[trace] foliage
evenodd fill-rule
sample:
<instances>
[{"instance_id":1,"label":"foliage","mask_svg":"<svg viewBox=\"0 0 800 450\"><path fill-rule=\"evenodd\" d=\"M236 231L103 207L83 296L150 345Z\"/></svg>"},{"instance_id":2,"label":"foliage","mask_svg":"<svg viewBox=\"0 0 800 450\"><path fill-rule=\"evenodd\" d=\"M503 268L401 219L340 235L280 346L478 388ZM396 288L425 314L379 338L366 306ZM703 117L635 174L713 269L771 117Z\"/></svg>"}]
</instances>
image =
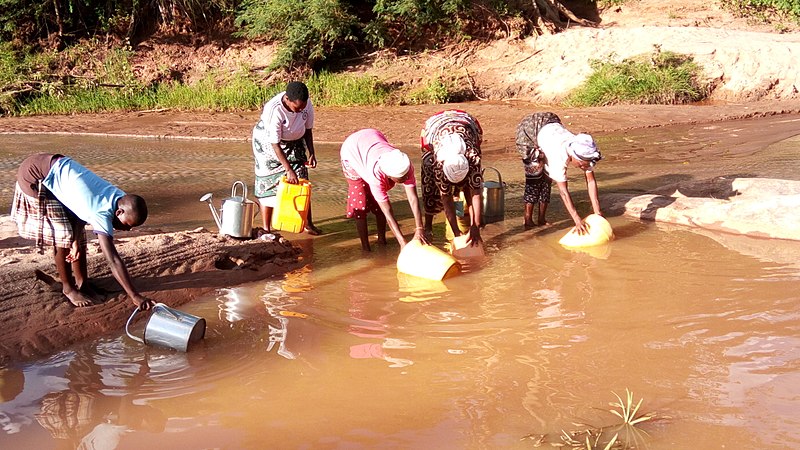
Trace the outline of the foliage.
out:
<instances>
[{"instance_id":1,"label":"foliage","mask_svg":"<svg viewBox=\"0 0 800 450\"><path fill-rule=\"evenodd\" d=\"M152 108L154 98L147 92L126 93L107 88L93 88L91 89L78 89L60 93L48 93L36 96L31 101L19 106L18 115L57 114L84 113L121 110L139 110Z\"/></svg>"},{"instance_id":2,"label":"foliage","mask_svg":"<svg viewBox=\"0 0 800 450\"><path fill-rule=\"evenodd\" d=\"M309 89L310 95L315 105L340 106L378 105L387 103L391 93L391 88L374 77L360 76L355 76L344 74L335 74L325 71L310 76L305 82Z\"/></svg>"},{"instance_id":3,"label":"foliage","mask_svg":"<svg viewBox=\"0 0 800 450\"><path fill-rule=\"evenodd\" d=\"M442 29L448 29L459 32L466 13L471 3L469 0L446 0L442 1L426 0L376 0L373 9L375 17L365 28L366 39L379 47L393 46L399 41L403 40L408 41L419 36L436 36Z\"/></svg>"},{"instance_id":4,"label":"foliage","mask_svg":"<svg viewBox=\"0 0 800 450\"><path fill-rule=\"evenodd\" d=\"M209 110L230 111L259 109L263 104L264 100L278 92L277 87L264 86L242 74L238 74L229 79L219 79L211 72L203 79L193 85L189 85L178 83L172 83L161 85L155 90L155 107L188 110Z\"/></svg>"},{"instance_id":5,"label":"foliage","mask_svg":"<svg viewBox=\"0 0 800 450\"><path fill-rule=\"evenodd\" d=\"M702 100L707 94L707 90L700 81L701 69L690 57L671 52L662 52L657 49L654 53L624 60L619 63L608 61L592 61L593 72L582 85L572 92L565 101L569 106L602 106L616 104L682 104Z\"/></svg>"},{"instance_id":6,"label":"foliage","mask_svg":"<svg viewBox=\"0 0 800 450\"><path fill-rule=\"evenodd\" d=\"M229 22L238 0L120 0L116 1L98 0L64 0L58 1L16 0L0 0L0 40L8 41L17 40L28 42L56 36L58 41L69 43L81 38L102 34L123 36L130 39L137 34L147 34L156 30L167 31L183 30L197 32L212 31Z\"/></svg>"},{"instance_id":7,"label":"foliage","mask_svg":"<svg viewBox=\"0 0 800 450\"><path fill-rule=\"evenodd\" d=\"M423 87L410 92L403 103L414 104L439 104L448 103L450 100L450 90L446 82L440 77L430 79Z\"/></svg>"},{"instance_id":8,"label":"foliage","mask_svg":"<svg viewBox=\"0 0 800 450\"><path fill-rule=\"evenodd\" d=\"M755 17L764 20L769 20L771 16L787 15L796 19L800 19L800 0L721 0L722 6L727 9L742 17Z\"/></svg>"},{"instance_id":9,"label":"foliage","mask_svg":"<svg viewBox=\"0 0 800 450\"><path fill-rule=\"evenodd\" d=\"M354 39L352 29L357 19L347 11L347 6L338 0L245 0L236 16L235 24L241 28L239 35L252 39L261 37L282 42L281 51L273 63L273 67L290 67L294 61L304 62L310 65L325 59L330 52L340 45Z\"/></svg>"},{"instance_id":10,"label":"foliage","mask_svg":"<svg viewBox=\"0 0 800 450\"><path fill-rule=\"evenodd\" d=\"M631 0L591 0L593 1L602 9L611 8L611 7L624 5L626 3Z\"/></svg>"},{"instance_id":11,"label":"foliage","mask_svg":"<svg viewBox=\"0 0 800 450\"><path fill-rule=\"evenodd\" d=\"M120 110L139 110L161 108L181 110L246 111L260 109L267 100L285 88L285 82L264 84L243 72L227 75L212 72L198 82L190 85L177 82L164 83L149 87L138 84L117 84L83 80L79 82L42 84L39 89L24 98L0 97L0 113L19 115L83 113ZM315 105L327 106L379 105L389 102L393 93L391 87L372 77L328 73L324 71L305 80ZM0 51L0 71L6 64L6 54ZM107 79L124 80L127 76L123 73Z\"/></svg>"}]
</instances>

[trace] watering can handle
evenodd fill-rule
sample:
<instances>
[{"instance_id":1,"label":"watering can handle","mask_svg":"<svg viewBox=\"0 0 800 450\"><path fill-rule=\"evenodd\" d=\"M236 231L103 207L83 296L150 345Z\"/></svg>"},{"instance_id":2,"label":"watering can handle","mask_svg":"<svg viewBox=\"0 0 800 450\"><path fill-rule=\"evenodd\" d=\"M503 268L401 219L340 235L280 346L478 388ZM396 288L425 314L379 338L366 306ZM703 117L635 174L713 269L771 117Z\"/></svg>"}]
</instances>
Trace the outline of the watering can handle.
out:
<instances>
[{"instance_id":1,"label":"watering can handle","mask_svg":"<svg viewBox=\"0 0 800 450\"><path fill-rule=\"evenodd\" d=\"M485 172L486 169L490 169L492 170L497 174L498 178L498 182L501 186L502 184L502 177L500 173L496 168L492 167L484 167L482 171L483 172Z\"/></svg>"},{"instance_id":2,"label":"watering can handle","mask_svg":"<svg viewBox=\"0 0 800 450\"><path fill-rule=\"evenodd\" d=\"M234 181L231 192L231 197L235 197L236 189L237 184L242 186L243 193L243 197L242 195L243 200L246 200L248 194L246 185L243 181L239 180L235 182Z\"/></svg>"}]
</instances>

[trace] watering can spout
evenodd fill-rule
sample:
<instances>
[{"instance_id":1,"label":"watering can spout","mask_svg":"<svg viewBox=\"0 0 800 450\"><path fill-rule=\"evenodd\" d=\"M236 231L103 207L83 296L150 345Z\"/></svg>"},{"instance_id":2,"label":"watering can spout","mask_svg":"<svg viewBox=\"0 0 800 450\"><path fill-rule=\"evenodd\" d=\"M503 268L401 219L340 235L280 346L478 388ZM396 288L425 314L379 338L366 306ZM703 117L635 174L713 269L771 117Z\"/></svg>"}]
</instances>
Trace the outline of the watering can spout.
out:
<instances>
[{"instance_id":1,"label":"watering can spout","mask_svg":"<svg viewBox=\"0 0 800 450\"><path fill-rule=\"evenodd\" d=\"M212 201L212 193L207 193L200 198L200 202L207 202L212 213L215 222L220 230L222 229L222 225L220 215L214 207Z\"/></svg>"}]
</instances>

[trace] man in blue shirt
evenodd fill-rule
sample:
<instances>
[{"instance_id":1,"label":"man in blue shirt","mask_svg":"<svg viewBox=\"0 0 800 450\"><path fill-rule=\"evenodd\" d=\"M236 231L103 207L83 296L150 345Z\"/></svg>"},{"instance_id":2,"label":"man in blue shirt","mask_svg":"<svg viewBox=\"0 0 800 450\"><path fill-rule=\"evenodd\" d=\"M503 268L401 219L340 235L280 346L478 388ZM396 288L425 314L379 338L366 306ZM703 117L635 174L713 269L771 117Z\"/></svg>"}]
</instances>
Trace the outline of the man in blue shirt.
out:
<instances>
[{"instance_id":1,"label":"man in blue shirt","mask_svg":"<svg viewBox=\"0 0 800 450\"><path fill-rule=\"evenodd\" d=\"M147 207L143 198L122 191L72 159L60 154L39 153L27 157L18 169L17 182L11 215L17 224L19 235L24 238L35 240L39 246L53 245L56 266L62 285L62 292L73 305L80 307L92 304L91 296L93 292L88 283L86 249L85 224L91 225L114 276L137 307L149 310L152 301L140 294L134 287L124 262L116 250L113 240L114 229L126 231L143 223L147 217Z\"/></svg>"}]
</instances>

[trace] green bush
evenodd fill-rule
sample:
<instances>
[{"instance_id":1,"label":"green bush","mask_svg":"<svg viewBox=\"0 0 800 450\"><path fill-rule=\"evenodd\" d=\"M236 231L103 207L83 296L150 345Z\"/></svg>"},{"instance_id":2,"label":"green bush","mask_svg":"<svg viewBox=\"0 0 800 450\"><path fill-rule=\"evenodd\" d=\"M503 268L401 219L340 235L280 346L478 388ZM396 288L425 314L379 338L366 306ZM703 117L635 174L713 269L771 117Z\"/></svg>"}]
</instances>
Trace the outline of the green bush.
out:
<instances>
[{"instance_id":1,"label":"green bush","mask_svg":"<svg viewBox=\"0 0 800 450\"><path fill-rule=\"evenodd\" d=\"M336 48L346 42L355 39L352 30L356 23L356 18L348 12L346 4L338 0L244 0L234 22L241 30L236 34L249 38L265 38L281 42L279 53L272 64L272 68L281 67L289 67L296 63L306 63L310 65L322 61Z\"/></svg>"},{"instance_id":2,"label":"green bush","mask_svg":"<svg viewBox=\"0 0 800 450\"><path fill-rule=\"evenodd\" d=\"M410 92L400 103L413 104L443 104L449 102L451 96L450 89L447 83L439 77L437 77L430 80L423 86Z\"/></svg>"},{"instance_id":3,"label":"green bush","mask_svg":"<svg viewBox=\"0 0 800 450\"><path fill-rule=\"evenodd\" d=\"M461 32L463 20L472 3L468 0L376 0L373 9L375 17L365 28L366 37L369 42L379 47L394 45L399 41L414 42L423 37L435 38L443 30L453 31L456 35Z\"/></svg>"},{"instance_id":4,"label":"green bush","mask_svg":"<svg viewBox=\"0 0 800 450\"><path fill-rule=\"evenodd\" d=\"M700 81L701 70L691 57L670 52L657 51L652 54L626 59L619 63L608 61L592 61L593 72L582 85L569 94L564 103L571 106L602 106L616 104L682 104L702 100L707 94L707 89Z\"/></svg>"},{"instance_id":5,"label":"green bush","mask_svg":"<svg viewBox=\"0 0 800 450\"><path fill-rule=\"evenodd\" d=\"M740 16L745 17L754 17L769 21L770 16L782 15L787 15L796 19L800 19L800 0L721 0L722 6Z\"/></svg>"},{"instance_id":6,"label":"green bush","mask_svg":"<svg viewBox=\"0 0 800 450\"><path fill-rule=\"evenodd\" d=\"M55 114L90 113L107 111L124 110L140 110L153 108L154 102L152 94L146 91L132 92L127 93L112 89L104 88L92 88L90 89L78 89L63 93L50 93L38 95L19 107L18 115Z\"/></svg>"}]
</instances>

